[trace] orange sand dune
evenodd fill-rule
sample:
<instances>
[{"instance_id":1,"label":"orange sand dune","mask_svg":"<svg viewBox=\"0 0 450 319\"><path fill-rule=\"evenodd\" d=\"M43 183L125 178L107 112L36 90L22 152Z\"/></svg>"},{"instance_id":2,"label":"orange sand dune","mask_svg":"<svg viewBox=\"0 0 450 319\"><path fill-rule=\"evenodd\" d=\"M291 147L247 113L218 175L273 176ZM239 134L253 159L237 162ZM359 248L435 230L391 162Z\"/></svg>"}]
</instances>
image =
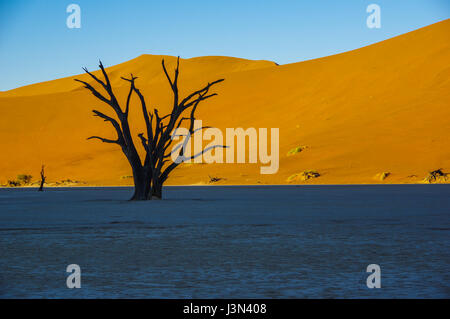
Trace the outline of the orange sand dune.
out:
<instances>
[{"instance_id":1,"label":"orange sand dune","mask_svg":"<svg viewBox=\"0 0 450 319\"><path fill-rule=\"evenodd\" d=\"M280 127L280 168L276 175L260 175L260 164L184 164L172 174L167 184L208 184L209 176L223 178L216 184L287 184L412 183L421 182L429 171L440 169L450 173L450 19L410 33L350 52L309 61L279 66L269 61L254 61L225 57L203 57L181 60L180 90L184 94L222 76L227 80L214 89L219 95L200 106L198 116L204 124L221 128L224 132L226 127ZM41 163L46 165L48 180L52 182L68 179L86 182L81 185L130 185L133 181L128 177L131 173L125 158L117 146L85 139L92 135L115 137L113 128L91 114L93 108L112 114L110 110L70 77L32 85L0 93L0 136L1 144L0 165L0 184L25 172L38 178ZM119 78L131 73L139 77L137 84L147 98L149 104L159 108L162 114L169 110L171 99L170 90L161 69L162 56L142 55L136 59L108 68L118 96L124 102L127 92L127 84ZM130 116L135 135L142 130L143 124L137 102ZM304 181L293 176L307 170L317 171L321 176ZM302 152L288 156L287 152L299 146L307 146ZM165 57L169 69L173 69L176 57ZM389 173L383 180L380 176L383 172ZM87 80L86 75L75 76Z\"/></svg>"}]
</instances>

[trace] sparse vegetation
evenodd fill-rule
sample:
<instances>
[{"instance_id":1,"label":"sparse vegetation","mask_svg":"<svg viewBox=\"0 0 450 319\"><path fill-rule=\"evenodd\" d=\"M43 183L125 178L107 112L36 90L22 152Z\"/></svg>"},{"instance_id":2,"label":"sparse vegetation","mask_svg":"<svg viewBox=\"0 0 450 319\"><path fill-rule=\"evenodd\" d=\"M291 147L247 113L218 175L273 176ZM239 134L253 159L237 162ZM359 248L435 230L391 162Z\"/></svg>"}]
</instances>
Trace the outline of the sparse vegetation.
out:
<instances>
[{"instance_id":1,"label":"sparse vegetation","mask_svg":"<svg viewBox=\"0 0 450 319\"><path fill-rule=\"evenodd\" d=\"M391 173L389 172L383 172L376 174L374 177L374 179L382 181L386 179L387 177L391 175Z\"/></svg>"},{"instance_id":2,"label":"sparse vegetation","mask_svg":"<svg viewBox=\"0 0 450 319\"><path fill-rule=\"evenodd\" d=\"M320 177L320 175L317 171L313 170L307 170L300 173L291 175L287 180L288 182L299 181L297 180L305 181L314 178Z\"/></svg>"},{"instance_id":3,"label":"sparse vegetation","mask_svg":"<svg viewBox=\"0 0 450 319\"><path fill-rule=\"evenodd\" d=\"M7 185L9 187L16 187L21 186L20 182L19 182L15 180L8 180Z\"/></svg>"},{"instance_id":4,"label":"sparse vegetation","mask_svg":"<svg viewBox=\"0 0 450 319\"><path fill-rule=\"evenodd\" d=\"M31 183L32 176L27 174L18 174L16 180L8 180L6 186L9 187L17 187L21 186L28 185Z\"/></svg>"},{"instance_id":5,"label":"sparse vegetation","mask_svg":"<svg viewBox=\"0 0 450 319\"><path fill-rule=\"evenodd\" d=\"M208 175L210 179L209 182L210 183L215 183L221 180L222 180L222 178L214 177L212 177Z\"/></svg>"},{"instance_id":6,"label":"sparse vegetation","mask_svg":"<svg viewBox=\"0 0 450 319\"><path fill-rule=\"evenodd\" d=\"M20 185L26 185L30 183L32 178L32 175L23 174L19 174L17 177L17 183L18 181Z\"/></svg>"},{"instance_id":7,"label":"sparse vegetation","mask_svg":"<svg viewBox=\"0 0 450 319\"><path fill-rule=\"evenodd\" d=\"M291 149L287 154L287 156L291 156L301 152L308 147L306 146L298 146L298 147Z\"/></svg>"},{"instance_id":8,"label":"sparse vegetation","mask_svg":"<svg viewBox=\"0 0 450 319\"><path fill-rule=\"evenodd\" d=\"M41 180L32 182L31 180L32 176L25 174L21 174L17 176L16 180L7 180L6 184L0 185L4 187L23 187L21 186L38 187L38 191L42 191L44 187L44 184L51 187L71 186L75 186L83 184L87 184L88 182L69 179L69 178L58 181L52 182L47 182L43 169L41 171Z\"/></svg>"},{"instance_id":9,"label":"sparse vegetation","mask_svg":"<svg viewBox=\"0 0 450 319\"><path fill-rule=\"evenodd\" d=\"M85 184L85 182L79 181L69 179L65 179L58 182L55 182L56 187L57 186L66 185L81 184Z\"/></svg>"},{"instance_id":10,"label":"sparse vegetation","mask_svg":"<svg viewBox=\"0 0 450 319\"><path fill-rule=\"evenodd\" d=\"M317 171L311 170L307 171L305 171L301 173L301 180L305 180L304 181L312 178L316 178L320 176L320 175Z\"/></svg>"},{"instance_id":11,"label":"sparse vegetation","mask_svg":"<svg viewBox=\"0 0 450 319\"><path fill-rule=\"evenodd\" d=\"M287 182L291 182L296 180L298 176L298 174L294 174L292 175L287 178Z\"/></svg>"},{"instance_id":12,"label":"sparse vegetation","mask_svg":"<svg viewBox=\"0 0 450 319\"><path fill-rule=\"evenodd\" d=\"M81 181L68 179L64 179L64 180L54 182L48 185L60 187L61 186L76 186L82 184L88 184L84 181Z\"/></svg>"},{"instance_id":13,"label":"sparse vegetation","mask_svg":"<svg viewBox=\"0 0 450 319\"><path fill-rule=\"evenodd\" d=\"M449 181L448 173L445 173L441 170L443 169L438 169L429 173L427 176L423 181L423 182L428 183L441 183Z\"/></svg>"}]
</instances>

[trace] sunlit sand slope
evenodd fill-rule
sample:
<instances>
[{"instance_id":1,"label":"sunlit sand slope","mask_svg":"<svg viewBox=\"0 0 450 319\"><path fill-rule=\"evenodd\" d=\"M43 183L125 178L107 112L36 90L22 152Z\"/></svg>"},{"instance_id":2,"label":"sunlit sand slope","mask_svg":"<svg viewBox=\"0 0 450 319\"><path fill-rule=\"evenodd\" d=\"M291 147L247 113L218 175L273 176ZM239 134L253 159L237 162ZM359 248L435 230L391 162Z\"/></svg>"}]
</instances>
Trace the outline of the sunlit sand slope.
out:
<instances>
[{"instance_id":1,"label":"sunlit sand slope","mask_svg":"<svg viewBox=\"0 0 450 319\"><path fill-rule=\"evenodd\" d=\"M226 57L203 57L181 60L180 90L184 94L222 76L227 80L214 89L220 95L199 106L198 117L207 125L224 129L228 127L280 128L280 170L274 175L260 175L261 164L185 164L170 177L169 184L209 184L211 176L219 178L214 184L338 184L361 183L421 183L429 172L439 169L450 174L450 19L355 51L319 59L280 66L268 61L255 61ZM131 173L125 158L117 146L85 139L92 135L115 137L113 129L106 123L92 116L93 108L112 114L110 110L77 83L72 77L32 85L0 93L0 138L1 142L0 165L0 184L21 174L32 174L37 181L41 164L45 164L49 182L56 182L69 179L76 185L129 185ZM169 111L171 100L170 89L161 70L161 56L143 55L135 59L109 68L113 84L121 101L126 101L127 85L120 77L132 73L140 78L136 81L152 107L159 107L161 114ZM135 136L143 127L137 102L130 117ZM176 57L164 57L169 69L173 69ZM87 80L85 74L75 77ZM311 175L304 171L315 171Z\"/></svg>"}]
</instances>

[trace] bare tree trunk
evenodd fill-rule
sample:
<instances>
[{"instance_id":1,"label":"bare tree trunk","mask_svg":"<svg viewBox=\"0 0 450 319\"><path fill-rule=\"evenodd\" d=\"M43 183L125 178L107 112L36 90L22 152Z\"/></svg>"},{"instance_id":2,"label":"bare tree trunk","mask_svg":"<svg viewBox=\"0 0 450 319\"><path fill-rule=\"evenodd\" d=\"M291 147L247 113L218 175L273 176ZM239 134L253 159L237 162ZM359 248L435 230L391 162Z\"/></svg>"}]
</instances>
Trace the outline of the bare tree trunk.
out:
<instances>
[{"instance_id":1,"label":"bare tree trunk","mask_svg":"<svg viewBox=\"0 0 450 319\"><path fill-rule=\"evenodd\" d=\"M40 171L41 179L40 186L38 190L38 191L42 192L43 190L44 184L46 179L44 171L44 167L46 166L42 165L41 172Z\"/></svg>"},{"instance_id":2,"label":"bare tree trunk","mask_svg":"<svg viewBox=\"0 0 450 319\"><path fill-rule=\"evenodd\" d=\"M158 179L157 179L153 181L152 188L152 195L151 193L152 199L154 199L158 200L162 199L162 184L160 180Z\"/></svg>"},{"instance_id":3,"label":"bare tree trunk","mask_svg":"<svg viewBox=\"0 0 450 319\"><path fill-rule=\"evenodd\" d=\"M131 199L129 200L147 200L151 199L150 192L150 188L151 180L148 179L146 175L144 170L142 169L136 168L138 169L133 169L134 187L134 193Z\"/></svg>"},{"instance_id":4,"label":"bare tree trunk","mask_svg":"<svg viewBox=\"0 0 450 319\"><path fill-rule=\"evenodd\" d=\"M43 190L44 184L44 180L41 180L40 186L38 190L38 191L42 192Z\"/></svg>"}]
</instances>

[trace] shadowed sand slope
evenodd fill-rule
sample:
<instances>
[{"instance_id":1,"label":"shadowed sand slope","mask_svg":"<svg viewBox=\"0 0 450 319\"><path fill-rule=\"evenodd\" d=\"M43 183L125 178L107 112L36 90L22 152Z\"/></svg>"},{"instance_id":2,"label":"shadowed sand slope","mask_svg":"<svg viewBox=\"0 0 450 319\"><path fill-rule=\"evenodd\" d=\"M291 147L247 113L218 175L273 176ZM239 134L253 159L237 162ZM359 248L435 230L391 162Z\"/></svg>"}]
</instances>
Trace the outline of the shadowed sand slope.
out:
<instances>
[{"instance_id":1,"label":"shadowed sand slope","mask_svg":"<svg viewBox=\"0 0 450 319\"><path fill-rule=\"evenodd\" d=\"M215 88L218 96L200 106L198 117L205 124L223 129L227 127L274 127L280 129L280 168L276 175L260 175L260 164L183 164L169 179L169 184L208 184L211 177L221 178L216 184L276 184L299 183L322 184L375 183L420 183L429 172L440 169L448 174L450 169L450 19L404 35L353 51L320 59L280 66L268 61L254 61L225 57L200 57L181 61L180 88L184 94L222 76L227 80ZM0 184L25 172L37 177L42 163L46 164L48 180L54 182L63 180L82 181L89 185L128 185L132 183L130 169L118 147L95 141L87 141L86 137L93 135L115 137L113 129L97 118L91 117L93 107L111 115L110 110L70 77L32 85L0 93L0 138L2 147L0 155ZM170 90L161 71L161 56L144 55L108 69L118 96L124 102L127 92L126 83L119 78L132 72L138 78L137 83L147 98L148 104L164 113L169 110L171 99ZM131 121L135 135L143 130L138 104L134 104ZM175 57L165 57L169 69L174 68ZM87 80L86 75L76 77Z\"/></svg>"}]
</instances>

